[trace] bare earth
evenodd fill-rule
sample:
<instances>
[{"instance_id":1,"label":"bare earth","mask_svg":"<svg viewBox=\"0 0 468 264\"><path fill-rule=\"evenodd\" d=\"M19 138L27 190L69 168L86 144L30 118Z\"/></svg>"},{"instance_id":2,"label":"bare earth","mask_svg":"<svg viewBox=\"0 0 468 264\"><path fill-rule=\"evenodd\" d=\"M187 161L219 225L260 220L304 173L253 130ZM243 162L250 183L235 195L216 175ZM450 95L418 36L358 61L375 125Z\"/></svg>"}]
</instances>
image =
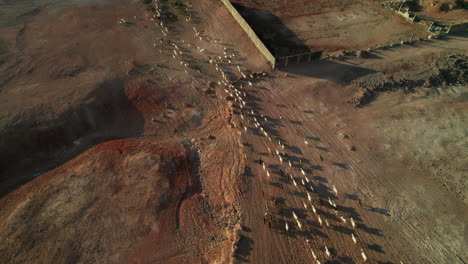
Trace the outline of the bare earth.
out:
<instances>
[{"instance_id":1,"label":"bare earth","mask_svg":"<svg viewBox=\"0 0 468 264\"><path fill-rule=\"evenodd\" d=\"M184 11L163 0L160 5L173 15L164 18L167 33L145 1L50 1L30 3L0 0L0 263L316 263L315 258L322 263L364 263L361 252L365 252L368 263L468 263L466 252L468 140L467 38L461 35L372 51L370 56L345 56L272 70L220 1L193 0L187 7L193 18L186 22ZM296 8L287 9L273 1L263 12L271 12L309 48L340 52L397 42L414 34L425 38L426 31L370 1L318 1L301 12ZM222 76L210 60L215 60L236 89L222 84ZM252 1L250 8L261 8L265 1ZM116 22L122 18L128 21L125 26ZM180 47L175 57L173 43ZM243 79L237 65L247 77Z\"/></svg>"}]
</instances>

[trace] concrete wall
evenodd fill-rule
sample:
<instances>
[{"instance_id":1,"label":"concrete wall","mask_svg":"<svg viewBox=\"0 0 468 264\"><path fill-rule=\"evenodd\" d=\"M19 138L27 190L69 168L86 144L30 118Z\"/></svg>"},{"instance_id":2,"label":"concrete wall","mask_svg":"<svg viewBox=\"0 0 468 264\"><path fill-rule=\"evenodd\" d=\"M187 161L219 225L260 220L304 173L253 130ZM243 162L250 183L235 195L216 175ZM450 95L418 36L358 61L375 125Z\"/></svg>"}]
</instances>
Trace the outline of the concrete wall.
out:
<instances>
[{"instance_id":1,"label":"concrete wall","mask_svg":"<svg viewBox=\"0 0 468 264\"><path fill-rule=\"evenodd\" d=\"M221 0L226 7L241 27L246 33L251 40L257 48L265 57L270 63L273 69L275 68L276 60L275 58L263 43L258 37L252 29L240 14L230 2L229 0Z\"/></svg>"}]
</instances>

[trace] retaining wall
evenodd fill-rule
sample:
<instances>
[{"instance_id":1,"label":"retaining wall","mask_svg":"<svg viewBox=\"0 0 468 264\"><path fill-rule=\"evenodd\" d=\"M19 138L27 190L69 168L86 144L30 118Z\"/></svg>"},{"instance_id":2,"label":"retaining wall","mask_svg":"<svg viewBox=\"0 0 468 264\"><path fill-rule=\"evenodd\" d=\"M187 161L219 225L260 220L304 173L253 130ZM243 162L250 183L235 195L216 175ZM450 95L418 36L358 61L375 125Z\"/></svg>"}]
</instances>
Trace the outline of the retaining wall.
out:
<instances>
[{"instance_id":1,"label":"retaining wall","mask_svg":"<svg viewBox=\"0 0 468 264\"><path fill-rule=\"evenodd\" d=\"M270 64L273 69L275 69L276 64L276 60L275 58L259 38L252 29L249 25L235 8L230 2L229 0L221 0L226 7L234 18L245 32L257 48L267 60Z\"/></svg>"}]
</instances>

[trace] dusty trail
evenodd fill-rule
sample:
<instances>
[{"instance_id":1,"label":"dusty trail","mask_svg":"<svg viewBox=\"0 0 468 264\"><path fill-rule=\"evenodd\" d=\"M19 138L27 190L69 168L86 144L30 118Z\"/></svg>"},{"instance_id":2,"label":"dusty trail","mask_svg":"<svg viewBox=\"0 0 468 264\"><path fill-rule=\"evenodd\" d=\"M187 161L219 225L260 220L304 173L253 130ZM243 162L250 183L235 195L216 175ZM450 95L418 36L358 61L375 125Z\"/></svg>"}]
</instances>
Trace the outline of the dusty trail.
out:
<instances>
[{"instance_id":1,"label":"dusty trail","mask_svg":"<svg viewBox=\"0 0 468 264\"><path fill-rule=\"evenodd\" d=\"M424 182L424 176L392 163L382 152L372 135L360 131L363 127L354 116L358 111L345 104L331 106L320 90L339 89L343 87L331 81L294 75L290 78L282 78L278 72L274 77L255 82L252 88L245 86L252 96L248 96L247 100L255 111L254 115L249 115L250 124L242 123L250 128L248 133L243 133L243 141L252 145L253 150L245 149L253 169L251 178L252 186L242 206L247 213L244 219L244 239L238 253L238 262L272 263L280 258L282 263L301 263L311 261L312 255L308 248L312 248L322 263L326 260L324 245L333 253L328 263L362 263L361 247L372 263L400 262L435 263L449 262L462 263L460 233L451 241L453 234L458 232L463 217L453 198L449 196L451 214L457 215L456 219L439 214L437 209L448 205L443 201L447 195L436 184ZM286 177L281 177L279 170L293 175L299 186L303 177L298 168L304 169L317 192L310 192L314 204L322 218L328 220L330 227L320 227L310 208L304 210L303 202L307 202L305 187L297 190ZM336 198L339 216L344 215L348 222L342 223L329 206L320 206L318 199L325 199L329 197ZM272 157L268 152L268 148L282 151L277 142L278 138L284 144L288 158L282 154L284 162L280 163L276 154ZM262 119L260 115L267 117L268 121L259 122L272 138L272 143L253 124L253 118ZM262 220L267 204L273 217L271 230ZM291 214L293 209L303 221L303 232L298 231ZM267 176L259 162L259 157L264 161L272 177ZM432 46L416 50L419 54L431 52ZM350 225L348 217L353 217L357 224L355 231ZM355 246L350 238L352 232L359 241ZM289 233L284 230L284 220L289 222ZM428 197L421 192L432 189L432 196ZM338 188L338 196L334 197L332 186ZM287 166L287 159L293 162L293 170ZM273 201L276 197L281 201L276 208ZM440 227L432 230L434 219ZM280 182L284 185L284 190L277 187ZM413 201L404 206L401 201ZM363 200L363 206L359 206L358 199ZM411 210L417 210L417 214L409 214ZM341 78L339 72L335 78Z\"/></svg>"}]
</instances>

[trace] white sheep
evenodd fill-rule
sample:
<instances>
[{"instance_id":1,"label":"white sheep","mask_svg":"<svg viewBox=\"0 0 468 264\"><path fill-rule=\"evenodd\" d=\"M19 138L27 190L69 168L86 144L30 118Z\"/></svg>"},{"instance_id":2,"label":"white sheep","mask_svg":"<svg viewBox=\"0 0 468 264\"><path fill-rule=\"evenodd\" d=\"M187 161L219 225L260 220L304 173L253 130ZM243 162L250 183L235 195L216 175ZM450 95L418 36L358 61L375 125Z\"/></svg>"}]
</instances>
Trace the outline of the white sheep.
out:
<instances>
[{"instance_id":1,"label":"white sheep","mask_svg":"<svg viewBox=\"0 0 468 264\"><path fill-rule=\"evenodd\" d=\"M317 258L313 250L311 248L311 253L314 259L316 260Z\"/></svg>"},{"instance_id":2,"label":"white sheep","mask_svg":"<svg viewBox=\"0 0 468 264\"><path fill-rule=\"evenodd\" d=\"M309 144L307 140L304 140L304 142L307 146Z\"/></svg>"},{"instance_id":3,"label":"white sheep","mask_svg":"<svg viewBox=\"0 0 468 264\"><path fill-rule=\"evenodd\" d=\"M312 210L314 213L315 214L317 214L316 208L312 205L311 204Z\"/></svg>"},{"instance_id":4,"label":"white sheep","mask_svg":"<svg viewBox=\"0 0 468 264\"><path fill-rule=\"evenodd\" d=\"M361 255L362 257L364 262L368 261L367 260L367 257L364 251L363 250L362 248L361 250Z\"/></svg>"},{"instance_id":5,"label":"white sheep","mask_svg":"<svg viewBox=\"0 0 468 264\"><path fill-rule=\"evenodd\" d=\"M325 220L326 226L329 227L330 226L326 218Z\"/></svg>"},{"instance_id":6,"label":"white sheep","mask_svg":"<svg viewBox=\"0 0 468 264\"><path fill-rule=\"evenodd\" d=\"M305 172L302 168L300 169L302 174L305 176Z\"/></svg>"},{"instance_id":7,"label":"white sheep","mask_svg":"<svg viewBox=\"0 0 468 264\"><path fill-rule=\"evenodd\" d=\"M268 170L267 173L267 177L270 178L270 174Z\"/></svg>"},{"instance_id":8,"label":"white sheep","mask_svg":"<svg viewBox=\"0 0 468 264\"><path fill-rule=\"evenodd\" d=\"M292 167L292 165L291 161L288 161L289 167Z\"/></svg>"},{"instance_id":9,"label":"white sheep","mask_svg":"<svg viewBox=\"0 0 468 264\"><path fill-rule=\"evenodd\" d=\"M300 220L296 220L297 226L298 224L299 229L302 229L302 226L300 222L298 221Z\"/></svg>"},{"instance_id":10,"label":"white sheep","mask_svg":"<svg viewBox=\"0 0 468 264\"><path fill-rule=\"evenodd\" d=\"M327 247L326 245L325 247L325 252L328 257L330 257L331 256L330 252Z\"/></svg>"},{"instance_id":11,"label":"white sheep","mask_svg":"<svg viewBox=\"0 0 468 264\"><path fill-rule=\"evenodd\" d=\"M309 193L307 193L308 200L311 201L311 197Z\"/></svg>"},{"instance_id":12,"label":"white sheep","mask_svg":"<svg viewBox=\"0 0 468 264\"><path fill-rule=\"evenodd\" d=\"M303 202L302 202L305 209L307 209L307 205Z\"/></svg>"},{"instance_id":13,"label":"white sheep","mask_svg":"<svg viewBox=\"0 0 468 264\"><path fill-rule=\"evenodd\" d=\"M356 224L353 218L351 216L350 221L352 226L355 230Z\"/></svg>"},{"instance_id":14,"label":"white sheep","mask_svg":"<svg viewBox=\"0 0 468 264\"><path fill-rule=\"evenodd\" d=\"M299 219L298 218L294 211L293 210L292 214L295 220Z\"/></svg>"},{"instance_id":15,"label":"white sheep","mask_svg":"<svg viewBox=\"0 0 468 264\"><path fill-rule=\"evenodd\" d=\"M333 190L336 196L338 196L338 192L335 186L333 184Z\"/></svg>"},{"instance_id":16,"label":"white sheep","mask_svg":"<svg viewBox=\"0 0 468 264\"><path fill-rule=\"evenodd\" d=\"M357 244L357 240L355 236L353 235L355 234L350 234L352 235L352 239L354 244Z\"/></svg>"},{"instance_id":17,"label":"white sheep","mask_svg":"<svg viewBox=\"0 0 468 264\"><path fill-rule=\"evenodd\" d=\"M285 230L288 231L289 231L289 226L287 222L285 224Z\"/></svg>"},{"instance_id":18,"label":"white sheep","mask_svg":"<svg viewBox=\"0 0 468 264\"><path fill-rule=\"evenodd\" d=\"M344 223L346 223L346 219L342 216L340 216L341 221Z\"/></svg>"},{"instance_id":19,"label":"white sheep","mask_svg":"<svg viewBox=\"0 0 468 264\"><path fill-rule=\"evenodd\" d=\"M320 216L318 216L318 220L321 227L322 225L322 220Z\"/></svg>"}]
</instances>

